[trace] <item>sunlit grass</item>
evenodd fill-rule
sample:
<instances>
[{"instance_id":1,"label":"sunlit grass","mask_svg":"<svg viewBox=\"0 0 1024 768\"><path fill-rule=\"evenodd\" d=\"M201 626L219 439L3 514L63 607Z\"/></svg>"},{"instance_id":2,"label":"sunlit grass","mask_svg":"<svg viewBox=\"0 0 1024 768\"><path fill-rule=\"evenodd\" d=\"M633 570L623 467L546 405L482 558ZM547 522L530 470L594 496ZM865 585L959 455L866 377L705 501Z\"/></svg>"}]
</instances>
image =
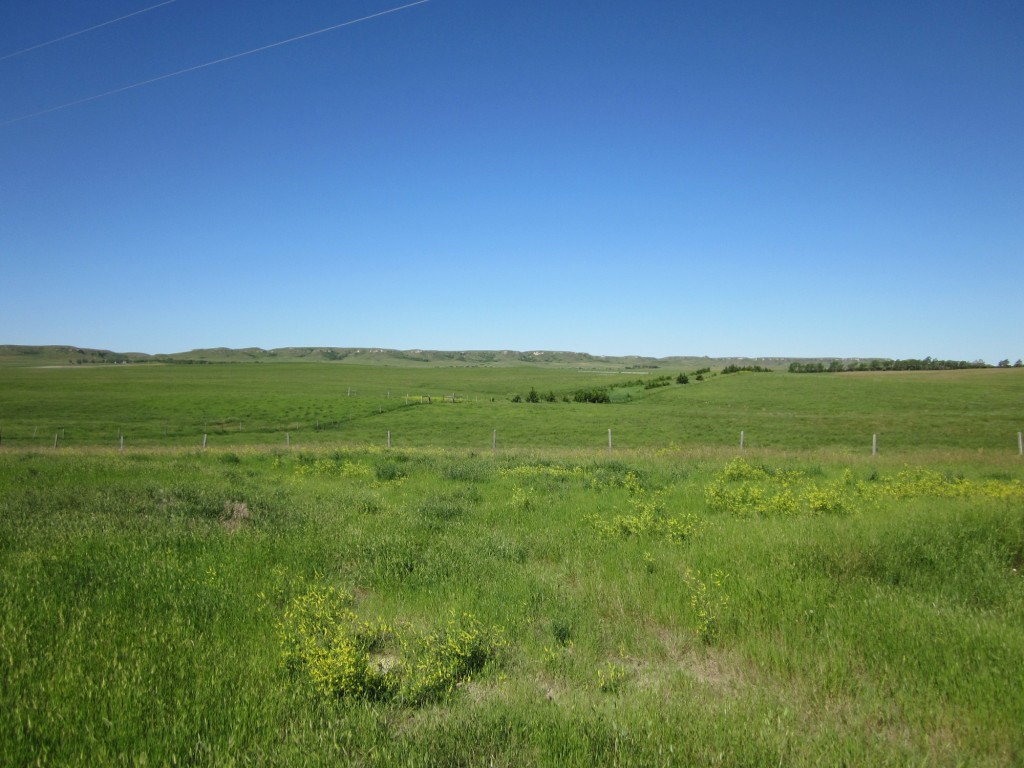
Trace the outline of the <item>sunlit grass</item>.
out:
<instances>
[{"instance_id":1,"label":"sunlit grass","mask_svg":"<svg viewBox=\"0 0 1024 768\"><path fill-rule=\"evenodd\" d=\"M1012 763L1024 756L1024 508L1020 494L1024 469L1014 458L928 452L891 459L829 453L695 448L641 451L452 452L438 449L262 449L242 446L229 450L0 452L0 665L5 683L0 700L4 764L149 763L628 764ZM287 618L315 596L333 595L315 611L301 609L305 630ZM796 505L763 503L787 491ZM821 493L839 493L840 504L816 502Z\"/></svg>"},{"instance_id":2,"label":"sunlit grass","mask_svg":"<svg viewBox=\"0 0 1024 768\"><path fill-rule=\"evenodd\" d=\"M874 434L882 455L927 450L1017 454L1017 433L1024 428L1024 369L825 375L733 375L647 390L640 386L617 389L611 404L562 402L580 388L604 387L637 378L638 374L601 374L545 368L392 368L352 365L286 363L185 366L112 366L60 369L0 367L0 439L4 447L24 450L81 447L138 448L201 448L205 434L209 449L385 447L390 433L393 448L441 448L465 450L597 450L605 447L612 429L613 450L736 448L743 431L745 448L791 451L827 450L856 456L870 454ZM525 395L531 388L556 394L556 402L512 403L513 395Z\"/></svg>"}]
</instances>

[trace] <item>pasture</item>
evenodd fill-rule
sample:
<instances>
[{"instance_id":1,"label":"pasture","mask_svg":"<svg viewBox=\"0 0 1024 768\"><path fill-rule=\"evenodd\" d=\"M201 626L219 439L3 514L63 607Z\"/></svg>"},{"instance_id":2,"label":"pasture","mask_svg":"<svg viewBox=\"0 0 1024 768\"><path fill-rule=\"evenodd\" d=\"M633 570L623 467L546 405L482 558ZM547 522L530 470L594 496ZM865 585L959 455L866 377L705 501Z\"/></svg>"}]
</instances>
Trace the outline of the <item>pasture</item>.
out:
<instances>
[{"instance_id":1,"label":"pasture","mask_svg":"<svg viewBox=\"0 0 1024 768\"><path fill-rule=\"evenodd\" d=\"M736 374L646 390L637 372L600 374L543 367L421 369L308 363L0 369L0 667L0 758L4 764L381 765L595 765L1020 764L1024 757L1024 460L1018 455L1017 432L1024 427L1024 378L1018 370L842 375ZM619 382L609 404L564 402L575 390ZM555 402L511 402L531 389L556 395ZM870 456L871 434L880 434L879 455Z\"/></svg>"},{"instance_id":2,"label":"pasture","mask_svg":"<svg viewBox=\"0 0 1024 768\"><path fill-rule=\"evenodd\" d=\"M0 367L0 438L8 448L32 448L57 447L119 447L121 435L127 447L198 447L206 433L209 447L279 447L288 444L312 447L383 446L390 431L394 447L489 449L496 430L500 446L509 449L553 448L579 451L606 446L609 428L615 445L625 449L738 446L741 430L747 446L788 450L823 449L860 454L871 447L872 434L879 434L880 450L1017 451L1017 432L1024 428L1024 369L801 375L781 373L716 375L701 382L647 389L636 383L670 371L597 373L541 366L510 368L420 368L294 363L275 364L94 366L42 368ZM610 388L612 404L566 403L578 389ZM555 396L556 402L512 403L515 394L525 398L531 388Z\"/></svg>"}]
</instances>

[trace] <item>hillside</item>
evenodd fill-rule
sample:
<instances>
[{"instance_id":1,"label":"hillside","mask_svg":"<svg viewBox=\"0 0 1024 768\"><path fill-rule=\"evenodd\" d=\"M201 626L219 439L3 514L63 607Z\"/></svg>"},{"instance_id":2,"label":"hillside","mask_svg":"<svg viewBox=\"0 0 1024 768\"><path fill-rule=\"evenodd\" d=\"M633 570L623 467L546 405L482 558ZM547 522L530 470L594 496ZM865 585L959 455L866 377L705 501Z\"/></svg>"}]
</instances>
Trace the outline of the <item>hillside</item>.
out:
<instances>
[{"instance_id":1,"label":"hillside","mask_svg":"<svg viewBox=\"0 0 1024 768\"><path fill-rule=\"evenodd\" d=\"M289 347L270 349L254 348L232 349L223 347L157 354L122 352L65 345L44 346L0 345L0 365L39 366L142 363L200 364L254 362L321 362L411 367L501 367L525 365L590 370L693 370L707 367L716 368L728 365L757 365L773 368L784 368L793 362L829 362L839 358L741 357L674 356L660 358L637 356L600 356L576 352L554 351L477 350L457 351L335 347Z\"/></svg>"}]
</instances>

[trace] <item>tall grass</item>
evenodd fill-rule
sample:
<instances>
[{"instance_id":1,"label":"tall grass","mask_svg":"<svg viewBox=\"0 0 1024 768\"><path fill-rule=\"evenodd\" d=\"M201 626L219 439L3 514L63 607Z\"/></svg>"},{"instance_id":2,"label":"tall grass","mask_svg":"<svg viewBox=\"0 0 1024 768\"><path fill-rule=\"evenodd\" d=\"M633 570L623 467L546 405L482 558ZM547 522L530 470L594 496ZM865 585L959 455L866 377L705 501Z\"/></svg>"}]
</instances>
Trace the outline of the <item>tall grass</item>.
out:
<instances>
[{"instance_id":1,"label":"tall grass","mask_svg":"<svg viewBox=\"0 0 1024 768\"><path fill-rule=\"evenodd\" d=\"M717 451L476 453L433 450L312 449L270 451L241 448L227 452L0 452L0 745L4 765L88 763L512 765L847 764L1014 764L1024 759L1024 469L1012 458L906 466L904 461L748 450L742 461ZM390 628L364 646L369 670L454 669L429 695L417 696L412 672L388 695L367 696L343 682L344 640L364 625ZM287 616L310 595L332 594L352 596L325 612L305 611L315 668L289 654Z\"/></svg>"}]
</instances>

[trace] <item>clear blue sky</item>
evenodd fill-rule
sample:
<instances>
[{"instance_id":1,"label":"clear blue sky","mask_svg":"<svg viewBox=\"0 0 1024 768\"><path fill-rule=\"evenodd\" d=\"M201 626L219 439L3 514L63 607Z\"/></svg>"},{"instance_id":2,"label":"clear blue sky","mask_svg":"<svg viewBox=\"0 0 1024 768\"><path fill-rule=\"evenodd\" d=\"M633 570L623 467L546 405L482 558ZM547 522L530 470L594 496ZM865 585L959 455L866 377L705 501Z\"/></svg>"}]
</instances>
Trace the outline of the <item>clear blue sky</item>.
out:
<instances>
[{"instance_id":1,"label":"clear blue sky","mask_svg":"<svg viewBox=\"0 0 1024 768\"><path fill-rule=\"evenodd\" d=\"M175 0L166 5L0 62L0 343L73 344L127 351L170 352L208 346L376 346L392 348L570 350L597 354L932 357L996 361L1024 357L1024 8L1020 0L984 2L734 2L730 0L436 0L335 31L27 119L37 112L401 5L403 0ZM0 57L155 5L159 0L8 0L0 6Z\"/></svg>"}]
</instances>

